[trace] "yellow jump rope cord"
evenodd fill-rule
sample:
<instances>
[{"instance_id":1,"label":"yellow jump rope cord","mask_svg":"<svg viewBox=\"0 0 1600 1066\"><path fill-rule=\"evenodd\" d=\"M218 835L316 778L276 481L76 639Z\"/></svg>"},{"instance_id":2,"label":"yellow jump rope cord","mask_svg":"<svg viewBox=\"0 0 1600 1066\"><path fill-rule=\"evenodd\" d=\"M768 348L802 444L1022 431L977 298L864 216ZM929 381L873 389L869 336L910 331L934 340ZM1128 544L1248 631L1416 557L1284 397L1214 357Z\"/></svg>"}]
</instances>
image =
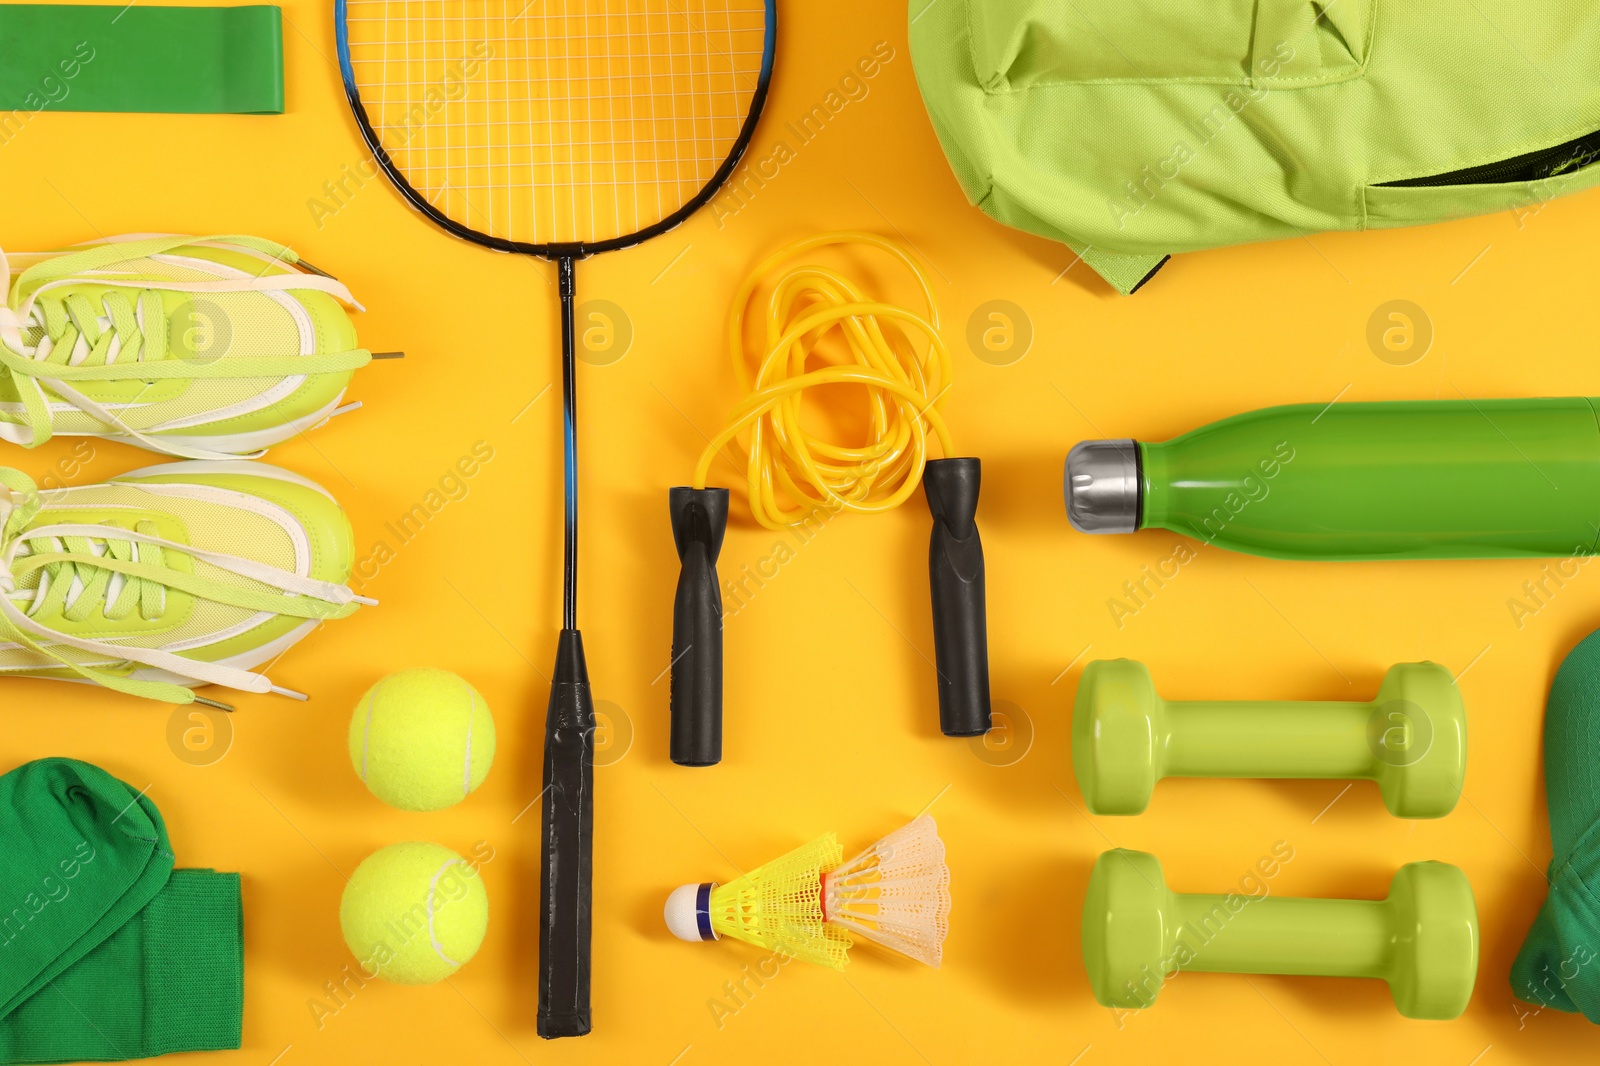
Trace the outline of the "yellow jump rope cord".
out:
<instances>
[{"instance_id":1,"label":"yellow jump rope cord","mask_svg":"<svg viewBox=\"0 0 1600 1066\"><path fill-rule=\"evenodd\" d=\"M736 377L748 395L734 408L724 429L709 442L697 465L693 487L704 489L718 451L748 431L745 453L749 503L754 518L767 529L782 529L814 515L818 507L876 513L897 507L918 489L926 462L930 429L947 457L955 452L939 408L952 383L952 362L939 333L938 309L928 275L908 251L897 242L865 232L839 232L804 239L779 250L755 268L740 287L730 309L726 334ZM925 314L867 297L856 284L833 269L812 265L791 266L771 284L759 349L747 344L745 324L752 300L782 263L827 246L863 246L882 250L897 259L917 280L928 308ZM857 384L867 390L869 439L854 446L817 439L800 425L806 388L832 384ZM842 339L850 357L844 362L826 361L818 346L834 332Z\"/></svg>"}]
</instances>

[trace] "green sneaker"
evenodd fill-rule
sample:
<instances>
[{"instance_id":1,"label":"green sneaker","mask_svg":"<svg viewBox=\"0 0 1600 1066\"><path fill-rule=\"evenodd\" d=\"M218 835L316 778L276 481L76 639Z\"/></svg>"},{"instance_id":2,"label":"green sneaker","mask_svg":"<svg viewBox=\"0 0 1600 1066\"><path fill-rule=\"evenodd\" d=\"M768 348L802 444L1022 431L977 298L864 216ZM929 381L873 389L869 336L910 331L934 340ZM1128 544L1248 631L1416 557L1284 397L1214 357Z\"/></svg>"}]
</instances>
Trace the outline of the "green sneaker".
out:
<instances>
[{"instance_id":1,"label":"green sneaker","mask_svg":"<svg viewBox=\"0 0 1600 1066\"><path fill-rule=\"evenodd\" d=\"M267 464L239 460L174 463L140 470L97 484L41 492L17 470L0 468L0 674L92 682L133 695L180 704L197 700L188 686L215 684L250 692L301 696L250 670L277 657L326 620L347 617L368 601L345 587L354 561L352 530L342 510L323 489L309 481Z\"/></svg>"},{"instance_id":2,"label":"green sneaker","mask_svg":"<svg viewBox=\"0 0 1600 1066\"><path fill-rule=\"evenodd\" d=\"M124 439L156 451L194 459L250 457L347 409L339 406L353 371L370 361L372 353L358 348L346 307L361 309L343 284L302 263L291 249L255 238L132 235L83 244L55 252L0 255L6 305L0 308L0 439L35 447L57 434Z\"/></svg>"}]
</instances>

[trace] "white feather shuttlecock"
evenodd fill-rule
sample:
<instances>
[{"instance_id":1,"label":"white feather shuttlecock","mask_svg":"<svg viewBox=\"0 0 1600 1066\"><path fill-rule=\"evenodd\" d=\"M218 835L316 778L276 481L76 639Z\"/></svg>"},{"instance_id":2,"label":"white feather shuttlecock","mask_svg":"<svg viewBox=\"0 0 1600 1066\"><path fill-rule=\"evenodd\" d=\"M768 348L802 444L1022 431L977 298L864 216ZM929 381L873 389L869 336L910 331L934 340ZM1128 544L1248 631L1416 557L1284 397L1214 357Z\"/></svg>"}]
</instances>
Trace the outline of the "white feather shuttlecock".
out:
<instances>
[{"instance_id":1,"label":"white feather shuttlecock","mask_svg":"<svg viewBox=\"0 0 1600 1066\"><path fill-rule=\"evenodd\" d=\"M824 920L937 969L940 965L951 905L945 850L933 819L925 813L823 877Z\"/></svg>"}]
</instances>

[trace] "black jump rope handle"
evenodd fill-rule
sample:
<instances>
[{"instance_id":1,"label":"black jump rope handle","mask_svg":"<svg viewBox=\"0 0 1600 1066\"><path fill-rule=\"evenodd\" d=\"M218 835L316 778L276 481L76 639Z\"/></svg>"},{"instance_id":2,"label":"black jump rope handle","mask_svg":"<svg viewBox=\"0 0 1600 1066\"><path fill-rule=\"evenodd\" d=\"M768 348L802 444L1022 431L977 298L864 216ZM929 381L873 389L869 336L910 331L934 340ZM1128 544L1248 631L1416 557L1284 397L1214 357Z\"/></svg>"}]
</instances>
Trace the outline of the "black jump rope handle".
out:
<instances>
[{"instance_id":1,"label":"black jump rope handle","mask_svg":"<svg viewBox=\"0 0 1600 1066\"><path fill-rule=\"evenodd\" d=\"M941 730L946 736L975 736L987 733L991 726L986 611L985 565L976 519L982 465L978 458L947 458L927 462L922 483L934 521L929 550L929 570Z\"/></svg>"},{"instance_id":2,"label":"black jump rope handle","mask_svg":"<svg viewBox=\"0 0 1600 1066\"><path fill-rule=\"evenodd\" d=\"M674 540L682 565L674 606L670 693L670 757L674 763L686 766L709 766L720 762L722 751L722 707L723 667L722 604L716 567L726 527L729 497L728 489L675 487L668 492Z\"/></svg>"},{"instance_id":3,"label":"black jump rope handle","mask_svg":"<svg viewBox=\"0 0 1600 1066\"><path fill-rule=\"evenodd\" d=\"M934 522L930 543L929 566L941 730L948 736L985 735L991 727L984 558L975 520L982 464L975 457L928 461L922 481ZM728 517L728 490L677 487L670 489L669 502L674 539L682 566L675 599L670 690L670 755L674 764L706 767L720 762L722 735L722 607L716 568Z\"/></svg>"}]
</instances>

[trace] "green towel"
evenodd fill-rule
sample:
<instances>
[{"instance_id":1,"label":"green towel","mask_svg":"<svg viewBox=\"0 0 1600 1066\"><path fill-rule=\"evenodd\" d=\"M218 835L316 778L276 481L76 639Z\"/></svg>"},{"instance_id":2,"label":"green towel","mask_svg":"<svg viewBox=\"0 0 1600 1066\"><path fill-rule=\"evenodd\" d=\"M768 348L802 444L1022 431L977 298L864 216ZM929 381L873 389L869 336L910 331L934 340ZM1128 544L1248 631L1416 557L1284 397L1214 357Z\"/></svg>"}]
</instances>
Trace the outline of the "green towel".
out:
<instances>
[{"instance_id":1,"label":"green towel","mask_svg":"<svg viewBox=\"0 0 1600 1066\"><path fill-rule=\"evenodd\" d=\"M1511 969L1513 994L1524 1001L1568 1012L1581 1011L1591 1022L1600 1022L1600 775L1596 765L1600 750L1600 631L1585 638L1565 659L1553 680L1545 719L1544 756L1553 857L1547 872L1552 888Z\"/></svg>"},{"instance_id":2,"label":"green towel","mask_svg":"<svg viewBox=\"0 0 1600 1066\"><path fill-rule=\"evenodd\" d=\"M242 1008L242 926L239 877L206 870L177 870L164 822L150 800L94 766L71 760L51 759L27 764L0 778L0 995L0 1063L129 1060L177 1051L239 1048Z\"/></svg>"}]
</instances>

